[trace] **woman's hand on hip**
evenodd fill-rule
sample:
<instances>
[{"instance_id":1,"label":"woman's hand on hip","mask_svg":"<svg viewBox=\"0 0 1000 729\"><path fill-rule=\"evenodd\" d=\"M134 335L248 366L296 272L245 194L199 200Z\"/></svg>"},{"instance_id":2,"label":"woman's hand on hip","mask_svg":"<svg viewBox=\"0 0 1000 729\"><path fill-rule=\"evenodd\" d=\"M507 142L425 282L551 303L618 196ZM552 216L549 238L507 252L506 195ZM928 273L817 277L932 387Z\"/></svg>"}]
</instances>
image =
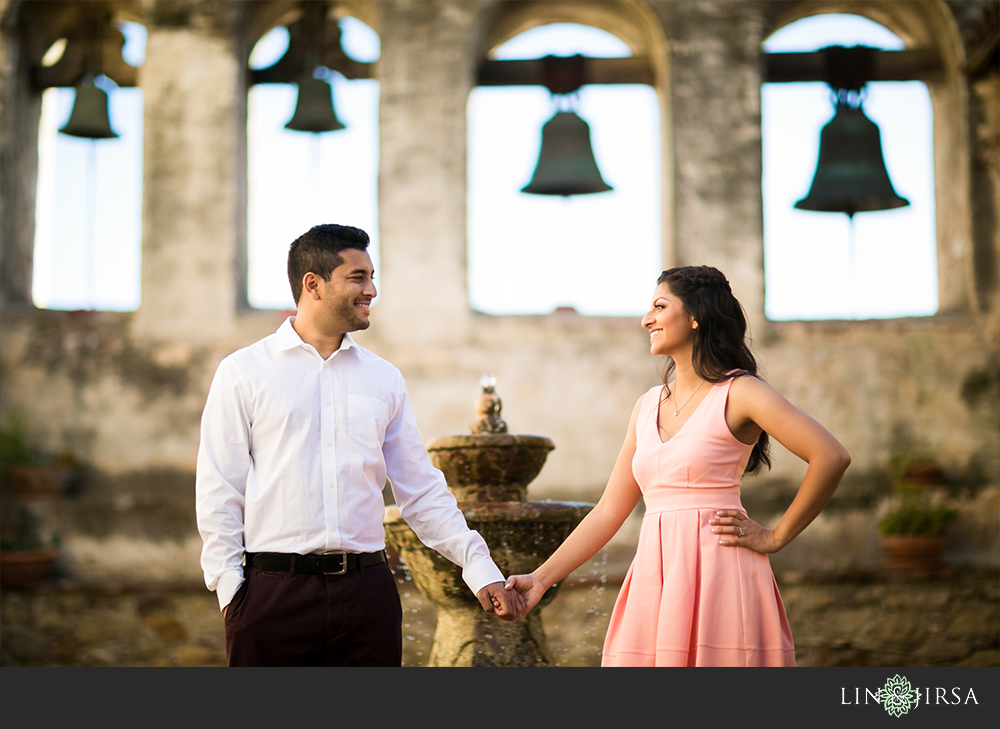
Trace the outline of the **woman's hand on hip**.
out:
<instances>
[{"instance_id":1,"label":"woman's hand on hip","mask_svg":"<svg viewBox=\"0 0 1000 729\"><path fill-rule=\"evenodd\" d=\"M709 520L713 532L720 537L719 544L728 547L744 547L765 554L777 552L780 548L775 539L773 530L764 528L749 518L745 513L734 510L722 510L716 512L716 516Z\"/></svg>"}]
</instances>

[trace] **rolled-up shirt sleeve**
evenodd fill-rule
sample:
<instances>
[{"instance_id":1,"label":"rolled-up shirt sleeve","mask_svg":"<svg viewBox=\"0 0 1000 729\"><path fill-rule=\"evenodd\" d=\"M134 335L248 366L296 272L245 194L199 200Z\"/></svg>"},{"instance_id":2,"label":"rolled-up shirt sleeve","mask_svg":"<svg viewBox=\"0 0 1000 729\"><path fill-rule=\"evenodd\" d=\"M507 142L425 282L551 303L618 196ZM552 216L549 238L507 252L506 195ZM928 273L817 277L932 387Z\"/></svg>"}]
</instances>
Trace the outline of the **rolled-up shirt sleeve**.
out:
<instances>
[{"instance_id":1,"label":"rolled-up shirt sleeve","mask_svg":"<svg viewBox=\"0 0 1000 729\"><path fill-rule=\"evenodd\" d=\"M463 580L474 594L489 584L505 579L492 559L486 542L478 532L469 528L453 494L448 490L443 473L433 466L423 444L405 385L400 378L400 396L386 430L383 448L387 474L401 515L422 542L462 568Z\"/></svg>"},{"instance_id":2,"label":"rolled-up shirt sleeve","mask_svg":"<svg viewBox=\"0 0 1000 729\"><path fill-rule=\"evenodd\" d=\"M243 582L242 555L244 547L244 511L247 480L251 462L250 421L240 387L239 371L235 363L228 358L221 363L212 382L203 414L196 472L196 511L198 528L203 541L201 563L207 588L216 591L221 609L227 606Z\"/></svg>"}]
</instances>

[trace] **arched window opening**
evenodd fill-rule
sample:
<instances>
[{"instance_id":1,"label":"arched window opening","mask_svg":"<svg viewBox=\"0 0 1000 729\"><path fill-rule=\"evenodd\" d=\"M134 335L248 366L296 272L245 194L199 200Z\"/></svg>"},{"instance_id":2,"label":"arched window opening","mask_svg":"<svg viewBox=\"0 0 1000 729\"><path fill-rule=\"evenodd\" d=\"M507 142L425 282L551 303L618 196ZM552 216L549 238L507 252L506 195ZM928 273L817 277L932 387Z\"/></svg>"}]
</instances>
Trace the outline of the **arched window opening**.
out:
<instances>
[{"instance_id":1,"label":"arched window opening","mask_svg":"<svg viewBox=\"0 0 1000 729\"><path fill-rule=\"evenodd\" d=\"M934 315L938 309L937 247L933 149L933 114L927 86L920 81L868 82L862 110L880 129L883 158L894 189L911 204L894 210L859 213L850 220L847 215L799 210L793 206L808 193L816 168L821 128L833 117L830 86L820 82L794 83L765 83L762 87L763 189L765 258L765 312L770 320L877 319ZM775 32L763 45L767 53L811 52L827 46L867 46L887 50L903 50L903 41L884 27L861 16L829 14L801 19Z\"/></svg>"},{"instance_id":2,"label":"arched window opening","mask_svg":"<svg viewBox=\"0 0 1000 729\"><path fill-rule=\"evenodd\" d=\"M489 314L546 314L567 306L584 315L633 316L646 310L650 293L636 282L656 280L662 262L661 215L660 112L655 89L643 84L585 85L579 90L577 112L589 125L593 151L603 179L613 191L564 197L521 193L530 180L539 156L541 127L555 112L550 92L542 86L482 86L474 89L468 103L468 280L471 308ZM571 23L554 23L527 30L492 50L490 60L532 59L580 54L593 58L631 57L630 48L613 34L593 27Z\"/></svg>"},{"instance_id":3,"label":"arched window opening","mask_svg":"<svg viewBox=\"0 0 1000 729\"><path fill-rule=\"evenodd\" d=\"M341 73L321 67L315 75L331 84L335 115L346 128L334 132L310 133L285 129L296 107L297 87L289 83L257 83L250 88L248 103L248 181L247 230L248 260L247 295L251 307L263 309L295 309L286 274L286 257L290 243L315 224L332 223L351 225L364 229L371 237L370 255L378 272L378 145L379 83L371 78L346 79ZM348 58L361 63L374 63L381 53L378 35L361 21L347 15L340 20L340 45ZM280 25L260 38L250 56L250 69L267 69L280 61L289 49L289 29Z\"/></svg>"},{"instance_id":4,"label":"arched window opening","mask_svg":"<svg viewBox=\"0 0 1000 729\"><path fill-rule=\"evenodd\" d=\"M43 93L39 126L38 167L32 285L32 300L37 307L50 309L134 311L139 307L141 295L141 273L143 134L143 94L141 88L121 87L105 75L96 75L94 85L108 94L108 119L118 138L88 139L58 133L68 122L77 92L71 87L48 87ZM142 25L128 21L114 24L123 35L122 60L131 67L141 66L145 56L146 30ZM43 57L42 67L48 70L60 62L68 42L60 38Z\"/></svg>"}]
</instances>

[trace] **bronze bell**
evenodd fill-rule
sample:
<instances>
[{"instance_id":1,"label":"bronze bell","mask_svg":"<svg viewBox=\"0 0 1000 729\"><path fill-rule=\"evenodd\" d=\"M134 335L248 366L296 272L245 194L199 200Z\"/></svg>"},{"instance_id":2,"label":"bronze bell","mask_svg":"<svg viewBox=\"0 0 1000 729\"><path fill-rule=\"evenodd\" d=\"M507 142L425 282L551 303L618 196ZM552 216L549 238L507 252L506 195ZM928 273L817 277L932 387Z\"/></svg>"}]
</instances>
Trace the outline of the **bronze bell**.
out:
<instances>
[{"instance_id":1,"label":"bronze bell","mask_svg":"<svg viewBox=\"0 0 1000 729\"><path fill-rule=\"evenodd\" d=\"M71 136L94 139L119 138L118 134L113 131L110 125L108 110L108 96L105 91L85 81L76 87L76 94L69 119L59 132Z\"/></svg>"},{"instance_id":2,"label":"bronze bell","mask_svg":"<svg viewBox=\"0 0 1000 729\"><path fill-rule=\"evenodd\" d=\"M888 176L881 150L880 133L877 125L867 118L859 105L855 107L841 101L837 105L834 118L822 128L817 167L811 187L806 197L795 203L794 208L811 211L845 213L850 217L857 212L893 209L909 205L909 201L897 195Z\"/></svg>"},{"instance_id":3,"label":"bronze bell","mask_svg":"<svg viewBox=\"0 0 1000 729\"><path fill-rule=\"evenodd\" d=\"M591 146L589 125L572 111L558 111L542 128L541 148L537 165L530 183L521 189L524 193L565 196L603 192L613 190L603 180L597 166Z\"/></svg>"},{"instance_id":4,"label":"bronze bell","mask_svg":"<svg viewBox=\"0 0 1000 729\"><path fill-rule=\"evenodd\" d=\"M292 118L284 127L290 130L316 133L340 130L346 128L339 120L334 111L331 85L325 81L314 77L312 71L308 71L299 79L297 103Z\"/></svg>"}]
</instances>

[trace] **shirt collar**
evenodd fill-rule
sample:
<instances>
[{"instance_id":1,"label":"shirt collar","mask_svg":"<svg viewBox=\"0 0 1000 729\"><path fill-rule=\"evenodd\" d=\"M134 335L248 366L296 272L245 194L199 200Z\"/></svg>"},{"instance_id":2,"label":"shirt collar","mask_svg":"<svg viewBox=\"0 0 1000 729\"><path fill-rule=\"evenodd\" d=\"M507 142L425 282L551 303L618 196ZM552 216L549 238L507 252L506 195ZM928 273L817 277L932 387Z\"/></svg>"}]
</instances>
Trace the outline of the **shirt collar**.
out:
<instances>
[{"instance_id":1,"label":"shirt collar","mask_svg":"<svg viewBox=\"0 0 1000 729\"><path fill-rule=\"evenodd\" d=\"M290 315L279 327L276 333L277 351L282 352L298 347L304 347L306 344L297 333L292 325L296 317ZM358 346L349 333L345 333L340 347L338 351L348 350Z\"/></svg>"},{"instance_id":2,"label":"shirt collar","mask_svg":"<svg viewBox=\"0 0 1000 729\"><path fill-rule=\"evenodd\" d=\"M345 333L342 342L340 349L341 351L351 349L356 349L358 346L349 333Z\"/></svg>"}]
</instances>

